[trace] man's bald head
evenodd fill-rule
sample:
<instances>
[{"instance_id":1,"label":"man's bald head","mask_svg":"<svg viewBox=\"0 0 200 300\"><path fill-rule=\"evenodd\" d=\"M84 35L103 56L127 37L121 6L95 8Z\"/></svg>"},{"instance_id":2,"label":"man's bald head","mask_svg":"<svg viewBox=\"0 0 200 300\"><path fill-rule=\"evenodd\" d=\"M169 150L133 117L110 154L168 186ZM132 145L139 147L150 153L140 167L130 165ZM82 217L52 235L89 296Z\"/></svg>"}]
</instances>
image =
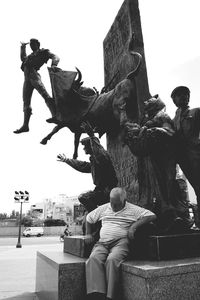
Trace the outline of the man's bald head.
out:
<instances>
[{"instance_id":1,"label":"man's bald head","mask_svg":"<svg viewBox=\"0 0 200 300\"><path fill-rule=\"evenodd\" d=\"M126 193L125 189L118 187L114 188L113 188L110 193L110 203L113 211L116 212L121 210L125 206L126 198Z\"/></svg>"}]
</instances>

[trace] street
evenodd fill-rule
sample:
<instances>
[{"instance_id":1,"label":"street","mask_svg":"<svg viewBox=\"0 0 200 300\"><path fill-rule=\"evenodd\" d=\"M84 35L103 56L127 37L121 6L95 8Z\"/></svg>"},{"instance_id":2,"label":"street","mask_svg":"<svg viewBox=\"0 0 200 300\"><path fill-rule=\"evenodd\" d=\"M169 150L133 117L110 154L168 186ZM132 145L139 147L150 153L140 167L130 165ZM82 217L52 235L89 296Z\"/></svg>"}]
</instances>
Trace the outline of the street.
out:
<instances>
[{"instance_id":1,"label":"street","mask_svg":"<svg viewBox=\"0 0 200 300\"><path fill-rule=\"evenodd\" d=\"M23 237L22 235L21 240L21 244L23 248L23 245L37 245L52 244L61 243L59 240L59 236L51 236L33 237ZM0 247L3 246L16 246L18 239L18 237L0 237Z\"/></svg>"},{"instance_id":2,"label":"street","mask_svg":"<svg viewBox=\"0 0 200 300\"><path fill-rule=\"evenodd\" d=\"M34 292L35 290L36 262L36 255L37 251L63 251L63 243L59 241L59 236L47 236L42 237L28 237L30 238L22 237L21 242L22 248L16 248L17 241L17 237L0 238L0 266L1 264L0 273L0 299L19 300L35 300L37 299Z\"/></svg>"}]
</instances>

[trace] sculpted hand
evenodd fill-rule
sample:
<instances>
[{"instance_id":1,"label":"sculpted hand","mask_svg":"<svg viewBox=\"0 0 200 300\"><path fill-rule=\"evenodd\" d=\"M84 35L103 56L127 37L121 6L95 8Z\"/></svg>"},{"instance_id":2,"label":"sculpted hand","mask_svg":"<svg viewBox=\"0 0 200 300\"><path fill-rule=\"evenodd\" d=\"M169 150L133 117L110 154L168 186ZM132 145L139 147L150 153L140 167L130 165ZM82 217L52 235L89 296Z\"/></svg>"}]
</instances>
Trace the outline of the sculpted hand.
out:
<instances>
[{"instance_id":1,"label":"sculpted hand","mask_svg":"<svg viewBox=\"0 0 200 300\"><path fill-rule=\"evenodd\" d=\"M21 46L27 46L25 45L29 44L29 42L25 43L26 42L20 42L21 44Z\"/></svg>"},{"instance_id":2,"label":"sculpted hand","mask_svg":"<svg viewBox=\"0 0 200 300\"><path fill-rule=\"evenodd\" d=\"M51 69L54 73L61 71L61 68L58 67L54 65L53 66L52 64Z\"/></svg>"},{"instance_id":3,"label":"sculpted hand","mask_svg":"<svg viewBox=\"0 0 200 300\"><path fill-rule=\"evenodd\" d=\"M57 161L64 162L68 161L67 160L67 159L65 155L66 154L60 154L58 155L57 156Z\"/></svg>"},{"instance_id":4,"label":"sculpted hand","mask_svg":"<svg viewBox=\"0 0 200 300\"><path fill-rule=\"evenodd\" d=\"M81 124L81 128L90 136L88 137L93 137L94 136L94 132L92 127L89 122L82 122Z\"/></svg>"}]
</instances>

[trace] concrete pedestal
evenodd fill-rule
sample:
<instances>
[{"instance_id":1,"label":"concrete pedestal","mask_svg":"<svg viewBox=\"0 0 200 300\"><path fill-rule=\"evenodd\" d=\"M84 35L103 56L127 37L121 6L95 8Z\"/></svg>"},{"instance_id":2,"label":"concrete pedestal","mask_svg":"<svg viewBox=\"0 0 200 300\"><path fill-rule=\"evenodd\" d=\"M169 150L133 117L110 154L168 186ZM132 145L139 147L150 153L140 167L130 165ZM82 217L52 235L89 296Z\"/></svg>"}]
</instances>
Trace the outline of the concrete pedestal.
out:
<instances>
[{"instance_id":1,"label":"concrete pedestal","mask_svg":"<svg viewBox=\"0 0 200 300\"><path fill-rule=\"evenodd\" d=\"M64 247L63 251L66 253L68 253L81 257L85 258L89 257L90 254L93 246L93 244L88 244L86 243L87 237L82 235L78 235L76 236L68 236L64 238Z\"/></svg>"},{"instance_id":2,"label":"concrete pedestal","mask_svg":"<svg viewBox=\"0 0 200 300\"><path fill-rule=\"evenodd\" d=\"M85 278L85 259L68 254L57 251L58 252L37 252L36 279L36 293L39 300L84 300L86 295Z\"/></svg>"},{"instance_id":3,"label":"concrete pedestal","mask_svg":"<svg viewBox=\"0 0 200 300\"><path fill-rule=\"evenodd\" d=\"M133 300L131 299L141 300L200 300L200 258L191 258L188 259L163 262L137 261L128 261L122 264L122 286L123 300Z\"/></svg>"},{"instance_id":4,"label":"concrete pedestal","mask_svg":"<svg viewBox=\"0 0 200 300\"><path fill-rule=\"evenodd\" d=\"M200 300L200 258L191 258L187 259L168 261L127 261L121 264L121 285L122 295L121 300L180 300ZM37 252L36 284L36 294L40 300L85 300L86 295L85 278L85 263L86 259L57 251L58 252Z\"/></svg>"}]
</instances>

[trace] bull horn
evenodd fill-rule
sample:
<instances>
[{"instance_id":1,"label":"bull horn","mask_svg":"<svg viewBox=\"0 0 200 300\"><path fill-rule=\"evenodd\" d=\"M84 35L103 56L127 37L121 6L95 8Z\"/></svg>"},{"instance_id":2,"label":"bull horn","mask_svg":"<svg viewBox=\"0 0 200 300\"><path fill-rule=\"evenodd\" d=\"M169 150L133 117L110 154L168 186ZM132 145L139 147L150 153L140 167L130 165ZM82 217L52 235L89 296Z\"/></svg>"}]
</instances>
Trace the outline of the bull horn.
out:
<instances>
[{"instance_id":1,"label":"bull horn","mask_svg":"<svg viewBox=\"0 0 200 300\"><path fill-rule=\"evenodd\" d=\"M127 79L131 79L130 80L134 78L136 76L137 76L142 60L142 55L140 53L132 51L129 52L133 55L136 55L138 58L138 62L136 68L131 72L127 75Z\"/></svg>"},{"instance_id":2,"label":"bull horn","mask_svg":"<svg viewBox=\"0 0 200 300\"><path fill-rule=\"evenodd\" d=\"M78 73L78 77L75 81L77 84L81 82L82 78L82 74L80 70L76 67L75 67Z\"/></svg>"}]
</instances>

